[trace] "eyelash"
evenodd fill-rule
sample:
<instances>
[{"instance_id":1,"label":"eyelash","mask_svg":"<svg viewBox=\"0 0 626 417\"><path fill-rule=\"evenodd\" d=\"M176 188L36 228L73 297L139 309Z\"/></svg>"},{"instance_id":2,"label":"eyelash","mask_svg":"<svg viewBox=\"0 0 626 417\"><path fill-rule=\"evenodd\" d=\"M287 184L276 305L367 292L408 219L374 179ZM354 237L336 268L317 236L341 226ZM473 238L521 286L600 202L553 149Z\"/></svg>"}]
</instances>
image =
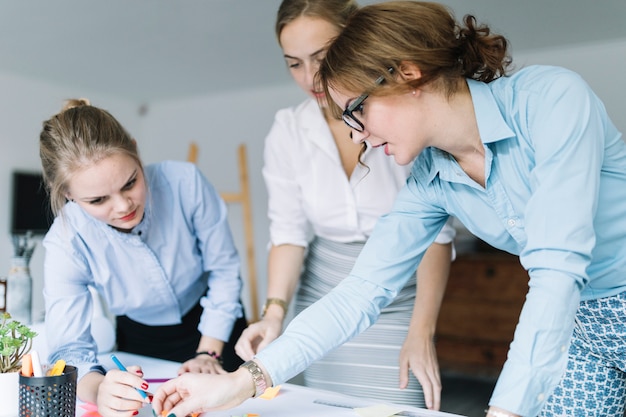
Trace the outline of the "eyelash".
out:
<instances>
[{"instance_id":1,"label":"eyelash","mask_svg":"<svg viewBox=\"0 0 626 417\"><path fill-rule=\"evenodd\" d=\"M289 69L296 69L300 67L301 65L301 63L299 62L295 62L297 63L287 64ZM319 66L323 62L323 58L317 58L319 59L315 59L315 64Z\"/></svg>"},{"instance_id":2,"label":"eyelash","mask_svg":"<svg viewBox=\"0 0 626 417\"><path fill-rule=\"evenodd\" d=\"M137 180L136 178L132 178L123 188L123 190L127 190L132 189L132 187L136 184Z\"/></svg>"}]
</instances>

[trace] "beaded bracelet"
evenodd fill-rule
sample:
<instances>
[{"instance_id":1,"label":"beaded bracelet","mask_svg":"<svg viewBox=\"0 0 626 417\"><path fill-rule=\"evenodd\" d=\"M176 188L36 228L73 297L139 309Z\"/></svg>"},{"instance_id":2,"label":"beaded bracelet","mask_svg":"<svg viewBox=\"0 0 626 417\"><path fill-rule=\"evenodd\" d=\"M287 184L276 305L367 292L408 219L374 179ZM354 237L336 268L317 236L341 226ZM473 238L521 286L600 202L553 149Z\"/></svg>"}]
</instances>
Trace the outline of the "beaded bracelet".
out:
<instances>
[{"instance_id":1,"label":"beaded bracelet","mask_svg":"<svg viewBox=\"0 0 626 417\"><path fill-rule=\"evenodd\" d=\"M201 352L196 352L195 357L199 356L200 355L207 355L213 358L221 365L223 365L223 360L221 356L216 353L218 352L212 351L199 351Z\"/></svg>"}]
</instances>

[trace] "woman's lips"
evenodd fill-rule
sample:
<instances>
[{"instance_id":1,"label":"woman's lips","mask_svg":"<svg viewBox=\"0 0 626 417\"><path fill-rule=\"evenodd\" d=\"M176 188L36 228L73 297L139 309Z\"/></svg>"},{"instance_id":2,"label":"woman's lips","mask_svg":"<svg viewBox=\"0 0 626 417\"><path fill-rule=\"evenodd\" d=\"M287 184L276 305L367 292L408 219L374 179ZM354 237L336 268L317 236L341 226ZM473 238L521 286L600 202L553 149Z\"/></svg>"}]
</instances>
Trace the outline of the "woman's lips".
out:
<instances>
[{"instance_id":1,"label":"woman's lips","mask_svg":"<svg viewBox=\"0 0 626 417\"><path fill-rule=\"evenodd\" d=\"M120 220L125 221L129 221L135 218L137 212L136 208L134 211L129 214L125 216L120 218Z\"/></svg>"}]
</instances>

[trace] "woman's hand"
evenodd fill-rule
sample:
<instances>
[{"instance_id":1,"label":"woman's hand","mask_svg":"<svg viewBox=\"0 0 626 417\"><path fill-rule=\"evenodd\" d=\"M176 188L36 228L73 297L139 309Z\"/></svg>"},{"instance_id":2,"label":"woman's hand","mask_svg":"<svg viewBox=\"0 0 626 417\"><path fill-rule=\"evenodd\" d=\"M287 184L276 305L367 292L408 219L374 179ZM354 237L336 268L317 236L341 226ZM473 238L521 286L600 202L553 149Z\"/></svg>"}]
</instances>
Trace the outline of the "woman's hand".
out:
<instances>
[{"instance_id":1,"label":"woman's hand","mask_svg":"<svg viewBox=\"0 0 626 417\"><path fill-rule=\"evenodd\" d=\"M245 329L237 342L235 346L235 353L245 361L250 360L260 351L279 336L282 331L282 319L266 316L260 321L252 324Z\"/></svg>"},{"instance_id":2,"label":"woman's hand","mask_svg":"<svg viewBox=\"0 0 626 417\"><path fill-rule=\"evenodd\" d=\"M249 372L245 369L239 369L234 372L221 375L211 374L186 373L161 385L156 392L152 403L154 411L159 415L165 410L168 416L173 414L178 417L182 417L192 414L230 408L235 407L254 395L255 388Z\"/></svg>"},{"instance_id":3,"label":"woman's hand","mask_svg":"<svg viewBox=\"0 0 626 417\"><path fill-rule=\"evenodd\" d=\"M141 408L151 400L142 398L137 389L144 391L148 389L148 383L143 378L143 373L140 367L136 366L128 366L128 372L121 371L116 369L108 371L98 388L97 400L98 412L102 417L117 416L130 416ZM119 413L122 411L127 412L127 414Z\"/></svg>"},{"instance_id":4,"label":"woman's hand","mask_svg":"<svg viewBox=\"0 0 626 417\"><path fill-rule=\"evenodd\" d=\"M412 371L422 387L427 408L434 410L440 410L441 392L441 384L439 368L435 346L432 337L421 337L412 335L410 330L400 352L400 388L403 389L408 386L409 372Z\"/></svg>"},{"instance_id":5,"label":"woman's hand","mask_svg":"<svg viewBox=\"0 0 626 417\"><path fill-rule=\"evenodd\" d=\"M223 374L227 373L223 368L221 364L218 359L207 354L201 354L193 358L188 360L182 364L178 371L178 375L188 372L195 373L218 374Z\"/></svg>"}]
</instances>

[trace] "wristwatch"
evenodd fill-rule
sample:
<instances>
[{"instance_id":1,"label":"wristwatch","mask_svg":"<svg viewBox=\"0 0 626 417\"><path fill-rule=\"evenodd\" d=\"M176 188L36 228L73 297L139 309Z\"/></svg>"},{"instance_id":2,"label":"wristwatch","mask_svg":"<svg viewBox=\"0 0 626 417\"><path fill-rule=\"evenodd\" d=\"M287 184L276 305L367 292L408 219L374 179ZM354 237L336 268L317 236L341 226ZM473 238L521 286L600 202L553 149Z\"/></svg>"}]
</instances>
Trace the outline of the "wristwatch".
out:
<instances>
[{"instance_id":1,"label":"wristwatch","mask_svg":"<svg viewBox=\"0 0 626 417\"><path fill-rule=\"evenodd\" d=\"M264 376L262 371L258 365L254 361L250 360L243 363L240 367L246 368L252 376L255 387L255 393L252 398L256 398L264 393L267 387L267 383Z\"/></svg>"},{"instance_id":2,"label":"wristwatch","mask_svg":"<svg viewBox=\"0 0 626 417\"><path fill-rule=\"evenodd\" d=\"M263 318L267 312L267 308L272 304L276 304L282 308L285 316L287 315L288 305L286 301L278 298L268 298L263 306L262 310L262 314L261 317Z\"/></svg>"}]
</instances>

